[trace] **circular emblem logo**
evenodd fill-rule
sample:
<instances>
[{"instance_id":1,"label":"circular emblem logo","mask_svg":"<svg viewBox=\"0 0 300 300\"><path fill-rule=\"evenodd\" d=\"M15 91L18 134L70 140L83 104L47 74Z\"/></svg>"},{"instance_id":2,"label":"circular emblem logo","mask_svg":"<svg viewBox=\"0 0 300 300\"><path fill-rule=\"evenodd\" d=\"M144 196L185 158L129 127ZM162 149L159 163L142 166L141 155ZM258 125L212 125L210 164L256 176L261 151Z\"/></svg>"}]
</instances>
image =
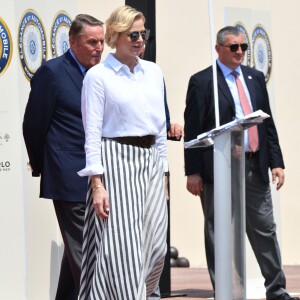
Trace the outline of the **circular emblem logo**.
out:
<instances>
[{"instance_id":1,"label":"circular emblem logo","mask_svg":"<svg viewBox=\"0 0 300 300\"><path fill-rule=\"evenodd\" d=\"M10 63L12 56L12 49L13 51L12 40L11 35L9 29L3 19L0 16L0 76L3 74L8 67Z\"/></svg>"},{"instance_id":2,"label":"circular emblem logo","mask_svg":"<svg viewBox=\"0 0 300 300\"><path fill-rule=\"evenodd\" d=\"M46 60L47 56L47 52L46 37L44 27L42 23L36 13L32 10L27 10L24 14L20 23L18 32L19 54L20 59L23 70L26 77L29 81L31 79L36 71Z\"/></svg>"},{"instance_id":3,"label":"circular emblem logo","mask_svg":"<svg viewBox=\"0 0 300 300\"><path fill-rule=\"evenodd\" d=\"M271 74L272 61L272 57L271 46L268 35L264 29L261 25L257 25L254 30L252 35L253 53L253 60L254 68L258 70L263 72L265 76L265 80L267 83L269 79Z\"/></svg>"},{"instance_id":4,"label":"circular emblem logo","mask_svg":"<svg viewBox=\"0 0 300 300\"><path fill-rule=\"evenodd\" d=\"M59 11L55 17L51 29L51 43L52 55L53 57L57 57L65 53L69 48L69 30L72 22L69 16L63 11Z\"/></svg>"},{"instance_id":5,"label":"circular emblem logo","mask_svg":"<svg viewBox=\"0 0 300 300\"><path fill-rule=\"evenodd\" d=\"M246 52L245 53L244 59L242 64L248 66L250 66L251 62L251 50L249 36L244 26L241 22L237 22L235 25L235 27L236 27L242 32L244 36L245 42L246 43L248 44L248 48Z\"/></svg>"}]
</instances>

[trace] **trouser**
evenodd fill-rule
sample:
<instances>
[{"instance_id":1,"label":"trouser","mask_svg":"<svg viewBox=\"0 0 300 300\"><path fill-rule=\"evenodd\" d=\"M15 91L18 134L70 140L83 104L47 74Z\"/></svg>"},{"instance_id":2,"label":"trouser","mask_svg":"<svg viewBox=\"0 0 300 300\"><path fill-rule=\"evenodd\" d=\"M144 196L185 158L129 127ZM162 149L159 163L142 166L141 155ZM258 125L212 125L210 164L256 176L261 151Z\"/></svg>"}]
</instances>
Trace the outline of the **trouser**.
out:
<instances>
[{"instance_id":1,"label":"trouser","mask_svg":"<svg viewBox=\"0 0 300 300\"><path fill-rule=\"evenodd\" d=\"M64 251L62 259L60 272L56 296L55 300L77 300L78 298L80 282L81 268L82 253L83 229L84 225L85 203L82 203L58 200L53 201L57 218L64 244Z\"/></svg>"}]
</instances>

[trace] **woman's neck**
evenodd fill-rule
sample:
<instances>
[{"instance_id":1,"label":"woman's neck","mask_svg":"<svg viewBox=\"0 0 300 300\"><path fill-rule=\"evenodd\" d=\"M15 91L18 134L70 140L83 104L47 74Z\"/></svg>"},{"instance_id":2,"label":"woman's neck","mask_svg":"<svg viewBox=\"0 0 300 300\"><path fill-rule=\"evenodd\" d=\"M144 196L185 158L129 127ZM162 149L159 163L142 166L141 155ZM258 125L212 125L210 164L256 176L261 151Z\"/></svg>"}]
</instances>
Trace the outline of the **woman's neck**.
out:
<instances>
[{"instance_id":1,"label":"woman's neck","mask_svg":"<svg viewBox=\"0 0 300 300\"><path fill-rule=\"evenodd\" d=\"M121 55L118 53L114 53L114 56L117 60L126 65L129 67L130 71L131 72L133 73L134 68L138 63L138 61L136 57L134 56L129 56Z\"/></svg>"}]
</instances>

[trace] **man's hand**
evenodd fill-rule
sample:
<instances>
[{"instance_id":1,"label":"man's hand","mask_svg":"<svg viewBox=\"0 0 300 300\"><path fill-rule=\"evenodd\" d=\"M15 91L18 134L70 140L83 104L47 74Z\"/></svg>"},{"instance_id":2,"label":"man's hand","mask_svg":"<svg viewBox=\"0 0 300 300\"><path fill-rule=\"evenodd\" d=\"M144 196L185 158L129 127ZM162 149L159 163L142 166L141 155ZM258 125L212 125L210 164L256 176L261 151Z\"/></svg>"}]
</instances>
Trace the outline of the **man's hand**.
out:
<instances>
[{"instance_id":1,"label":"man's hand","mask_svg":"<svg viewBox=\"0 0 300 300\"><path fill-rule=\"evenodd\" d=\"M235 159L240 160L241 158L242 153L243 149L242 146L235 144L233 147L232 152L233 156Z\"/></svg>"},{"instance_id":2,"label":"man's hand","mask_svg":"<svg viewBox=\"0 0 300 300\"><path fill-rule=\"evenodd\" d=\"M195 174L187 176L187 184L186 186L188 191L194 195L196 196L200 196L200 192L203 191L203 187L202 178L199 174Z\"/></svg>"},{"instance_id":3,"label":"man's hand","mask_svg":"<svg viewBox=\"0 0 300 300\"><path fill-rule=\"evenodd\" d=\"M170 129L167 134L168 136L168 138L179 140L180 140L180 139L183 134L183 127L180 125L176 123L171 123Z\"/></svg>"},{"instance_id":4,"label":"man's hand","mask_svg":"<svg viewBox=\"0 0 300 300\"><path fill-rule=\"evenodd\" d=\"M284 170L281 168L276 168L272 169L272 183L274 184L276 183L276 179L277 179L277 183L276 188L278 190L283 186L285 178Z\"/></svg>"}]
</instances>

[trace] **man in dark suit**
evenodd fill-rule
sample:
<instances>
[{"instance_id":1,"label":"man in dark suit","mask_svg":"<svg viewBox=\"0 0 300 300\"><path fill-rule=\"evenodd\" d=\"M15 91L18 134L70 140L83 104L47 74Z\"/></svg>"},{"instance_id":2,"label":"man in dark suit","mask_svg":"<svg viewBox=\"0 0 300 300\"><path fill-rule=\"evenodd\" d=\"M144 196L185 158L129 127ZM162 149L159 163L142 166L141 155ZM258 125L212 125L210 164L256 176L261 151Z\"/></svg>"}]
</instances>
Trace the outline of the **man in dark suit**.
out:
<instances>
[{"instance_id":1,"label":"man in dark suit","mask_svg":"<svg viewBox=\"0 0 300 300\"><path fill-rule=\"evenodd\" d=\"M81 269L81 249L82 245L86 195L87 191L87 178L79 177L77 172L85 167L85 156L84 145L85 139L81 116L81 89L85 72L91 67L99 63L104 45L104 36L103 23L91 16L82 14L75 17L70 28L69 35L70 49L63 55L47 62L38 69L31 81L31 90L25 112L23 126L23 133L32 172L32 176L41 176L40 187L40 197L52 199L65 246L62 261L57 291L56 300L74 300L78 298Z\"/></svg>"},{"instance_id":2,"label":"man in dark suit","mask_svg":"<svg viewBox=\"0 0 300 300\"><path fill-rule=\"evenodd\" d=\"M245 133L246 220L246 228L247 234L265 280L266 296L268 300L299 300L298 297L290 297L285 289L286 283L285 276L282 269L280 251L276 235L276 225L274 221L271 195L269 183L268 168L272 171L272 182L277 184L278 191L284 183L284 164L276 129L271 113L268 94L263 73L251 68L241 65L247 48L243 34L235 27L229 26L220 30L217 35L217 42L215 48L218 54L217 68L220 126L244 115L241 99L240 91L236 83L238 77L242 85L248 102L254 111L261 109L271 116L258 126L258 149L253 149L249 142L250 131ZM213 158L213 148L196 148L194 149L185 149L185 172L187 176L187 188L193 195L200 196L205 219L205 245L208 268L213 286L215 282L214 265L214 241ZM193 75L190 80L187 93L186 106L184 115L185 121L184 132L186 141L194 139L201 133L209 131L215 127L215 116L212 66Z\"/></svg>"}]
</instances>

